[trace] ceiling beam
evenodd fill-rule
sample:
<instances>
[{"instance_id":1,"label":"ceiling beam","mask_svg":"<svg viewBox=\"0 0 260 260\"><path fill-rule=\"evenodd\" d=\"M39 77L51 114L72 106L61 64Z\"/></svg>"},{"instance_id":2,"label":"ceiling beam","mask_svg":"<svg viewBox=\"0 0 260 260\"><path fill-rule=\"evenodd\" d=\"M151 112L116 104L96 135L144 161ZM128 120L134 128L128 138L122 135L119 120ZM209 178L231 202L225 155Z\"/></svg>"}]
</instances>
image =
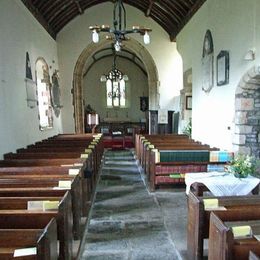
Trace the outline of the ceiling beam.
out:
<instances>
[{"instance_id":1,"label":"ceiling beam","mask_svg":"<svg viewBox=\"0 0 260 260\"><path fill-rule=\"evenodd\" d=\"M156 1L154 0L149 0L149 5L147 10L145 14L147 18L148 16L149 18L154 2Z\"/></svg>"},{"instance_id":2,"label":"ceiling beam","mask_svg":"<svg viewBox=\"0 0 260 260\"><path fill-rule=\"evenodd\" d=\"M84 12L84 9L83 11L78 0L72 0L76 5L81 16Z\"/></svg>"},{"instance_id":3,"label":"ceiling beam","mask_svg":"<svg viewBox=\"0 0 260 260\"><path fill-rule=\"evenodd\" d=\"M56 39L56 34L52 27L50 25L42 15L38 9L33 5L32 0L21 0L23 3L29 10L34 16L38 21L45 29L51 36L54 39Z\"/></svg>"},{"instance_id":4,"label":"ceiling beam","mask_svg":"<svg viewBox=\"0 0 260 260\"><path fill-rule=\"evenodd\" d=\"M171 41L175 41L177 35L191 18L203 4L207 0L124 0L124 3L132 6L143 12L146 17L149 17L159 24L169 35ZM86 9L98 4L109 2L115 2L115 0L21 0L24 4L52 37L55 39L58 32L75 17L78 15L82 15Z\"/></svg>"},{"instance_id":5,"label":"ceiling beam","mask_svg":"<svg viewBox=\"0 0 260 260\"><path fill-rule=\"evenodd\" d=\"M192 17L207 0L197 0L196 2L190 9L180 24L179 24L177 29L176 32L171 32L171 36L170 37L172 41L174 41L177 35L189 21Z\"/></svg>"},{"instance_id":6,"label":"ceiling beam","mask_svg":"<svg viewBox=\"0 0 260 260\"><path fill-rule=\"evenodd\" d=\"M52 23L53 29L57 32L58 32L75 17L77 16L78 12L76 8L73 9L65 10L62 11L67 14L66 15L62 15L64 14L62 13L54 19Z\"/></svg>"}]
</instances>

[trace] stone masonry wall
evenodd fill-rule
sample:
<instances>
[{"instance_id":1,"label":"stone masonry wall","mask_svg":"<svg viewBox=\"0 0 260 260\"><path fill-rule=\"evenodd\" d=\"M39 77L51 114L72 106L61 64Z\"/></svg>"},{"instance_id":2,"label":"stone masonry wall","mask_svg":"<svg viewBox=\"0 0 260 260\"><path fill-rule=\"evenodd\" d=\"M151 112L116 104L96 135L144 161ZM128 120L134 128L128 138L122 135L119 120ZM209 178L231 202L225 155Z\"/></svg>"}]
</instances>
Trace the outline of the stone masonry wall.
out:
<instances>
[{"instance_id":1,"label":"stone masonry wall","mask_svg":"<svg viewBox=\"0 0 260 260\"><path fill-rule=\"evenodd\" d=\"M239 153L252 155L260 159L260 67L255 67L245 74L240 83L236 93L235 106L235 129L233 142L234 150Z\"/></svg>"}]
</instances>

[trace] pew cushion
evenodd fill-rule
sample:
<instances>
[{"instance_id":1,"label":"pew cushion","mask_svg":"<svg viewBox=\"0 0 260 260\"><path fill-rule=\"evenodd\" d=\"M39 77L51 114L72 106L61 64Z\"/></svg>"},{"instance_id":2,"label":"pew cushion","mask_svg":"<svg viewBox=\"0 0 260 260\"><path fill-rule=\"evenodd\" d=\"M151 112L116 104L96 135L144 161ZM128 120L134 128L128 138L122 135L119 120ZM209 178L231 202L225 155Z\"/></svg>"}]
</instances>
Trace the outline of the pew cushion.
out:
<instances>
[{"instance_id":1,"label":"pew cushion","mask_svg":"<svg viewBox=\"0 0 260 260\"><path fill-rule=\"evenodd\" d=\"M207 167L207 172L224 172L225 170L226 164L208 164Z\"/></svg>"},{"instance_id":2,"label":"pew cushion","mask_svg":"<svg viewBox=\"0 0 260 260\"><path fill-rule=\"evenodd\" d=\"M210 162L228 162L232 160L233 160L234 156L234 153L233 152L221 151L210 151Z\"/></svg>"},{"instance_id":3,"label":"pew cushion","mask_svg":"<svg viewBox=\"0 0 260 260\"><path fill-rule=\"evenodd\" d=\"M160 162L208 162L209 160L209 151L205 150L161 150L160 153Z\"/></svg>"}]
</instances>

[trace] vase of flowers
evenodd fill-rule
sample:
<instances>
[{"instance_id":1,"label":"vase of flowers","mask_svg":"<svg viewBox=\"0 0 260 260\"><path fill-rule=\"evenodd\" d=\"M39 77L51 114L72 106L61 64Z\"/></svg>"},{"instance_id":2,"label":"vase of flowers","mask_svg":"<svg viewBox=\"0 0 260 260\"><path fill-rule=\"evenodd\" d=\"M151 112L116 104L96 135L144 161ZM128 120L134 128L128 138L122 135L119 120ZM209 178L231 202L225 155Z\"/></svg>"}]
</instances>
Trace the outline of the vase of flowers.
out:
<instances>
[{"instance_id":1,"label":"vase of flowers","mask_svg":"<svg viewBox=\"0 0 260 260\"><path fill-rule=\"evenodd\" d=\"M247 175L253 175L255 174L256 166L256 159L248 155L238 155L230 162L230 166L229 168L231 173L233 173L235 177L240 178L245 178L249 176Z\"/></svg>"}]
</instances>

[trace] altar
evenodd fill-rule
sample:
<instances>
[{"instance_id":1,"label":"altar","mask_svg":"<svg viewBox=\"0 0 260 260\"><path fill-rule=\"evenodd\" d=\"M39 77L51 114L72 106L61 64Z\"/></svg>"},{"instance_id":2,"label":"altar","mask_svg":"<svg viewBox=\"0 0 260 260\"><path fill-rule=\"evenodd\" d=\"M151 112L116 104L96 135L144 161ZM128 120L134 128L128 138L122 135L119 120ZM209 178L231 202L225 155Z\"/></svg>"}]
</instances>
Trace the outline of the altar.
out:
<instances>
[{"instance_id":1,"label":"altar","mask_svg":"<svg viewBox=\"0 0 260 260\"><path fill-rule=\"evenodd\" d=\"M111 135L114 133L125 135L129 135L133 136L137 133L146 133L147 129L146 122L132 122L128 120L117 119L117 120L110 118L104 118L104 119L99 125L97 128L97 131L104 134L105 135Z\"/></svg>"}]
</instances>

